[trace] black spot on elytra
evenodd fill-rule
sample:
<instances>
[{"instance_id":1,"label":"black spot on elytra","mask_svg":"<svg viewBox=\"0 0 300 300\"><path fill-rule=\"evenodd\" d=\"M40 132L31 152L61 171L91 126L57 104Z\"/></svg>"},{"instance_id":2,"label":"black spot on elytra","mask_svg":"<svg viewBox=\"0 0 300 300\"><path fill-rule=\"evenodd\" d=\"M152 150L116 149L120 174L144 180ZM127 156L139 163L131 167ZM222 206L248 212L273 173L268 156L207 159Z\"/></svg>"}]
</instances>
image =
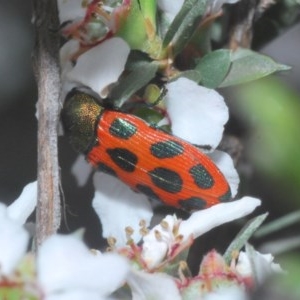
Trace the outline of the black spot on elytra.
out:
<instances>
[{"instance_id":1,"label":"black spot on elytra","mask_svg":"<svg viewBox=\"0 0 300 300\"><path fill-rule=\"evenodd\" d=\"M219 201L222 202L227 202L231 200L232 198L231 191L229 187L228 186L228 191L223 195L219 197Z\"/></svg>"},{"instance_id":2,"label":"black spot on elytra","mask_svg":"<svg viewBox=\"0 0 300 300\"><path fill-rule=\"evenodd\" d=\"M189 170L189 172L193 178L196 184L196 185L202 189L207 189L211 188L214 184L214 180L213 178L203 165L199 164L194 166Z\"/></svg>"},{"instance_id":3,"label":"black spot on elytra","mask_svg":"<svg viewBox=\"0 0 300 300\"><path fill-rule=\"evenodd\" d=\"M167 192L172 193L177 193L181 191L182 187L183 181L179 174L171 170L166 168L158 167L147 173L149 174L154 185L159 188Z\"/></svg>"},{"instance_id":4,"label":"black spot on elytra","mask_svg":"<svg viewBox=\"0 0 300 300\"><path fill-rule=\"evenodd\" d=\"M99 163L97 166L97 169L100 171L113 176L117 177L117 175L115 171L110 167L103 163Z\"/></svg>"},{"instance_id":5,"label":"black spot on elytra","mask_svg":"<svg viewBox=\"0 0 300 300\"><path fill-rule=\"evenodd\" d=\"M149 197L149 198L154 199L160 200L159 196L153 191L151 187L147 186L148 185L137 184L136 187L137 190L142 193Z\"/></svg>"},{"instance_id":6,"label":"black spot on elytra","mask_svg":"<svg viewBox=\"0 0 300 300\"><path fill-rule=\"evenodd\" d=\"M184 149L182 144L176 141L172 140L167 140L169 141L158 142L151 145L150 150L152 155L160 159L167 158L171 158L176 156L182 154Z\"/></svg>"},{"instance_id":7,"label":"black spot on elytra","mask_svg":"<svg viewBox=\"0 0 300 300\"><path fill-rule=\"evenodd\" d=\"M196 197L192 197L187 199L181 200L178 201L182 209L189 211L194 210L200 210L206 207L206 201L200 198Z\"/></svg>"},{"instance_id":8,"label":"black spot on elytra","mask_svg":"<svg viewBox=\"0 0 300 300\"><path fill-rule=\"evenodd\" d=\"M113 162L121 169L127 172L133 172L135 169L136 165L138 161L138 157L132 152L128 150L125 148L116 148L112 149L108 149L106 150Z\"/></svg>"},{"instance_id":9,"label":"black spot on elytra","mask_svg":"<svg viewBox=\"0 0 300 300\"><path fill-rule=\"evenodd\" d=\"M116 137L123 139L128 139L135 134L137 130L136 126L125 120L121 118L116 118L112 123L109 129L110 134Z\"/></svg>"}]
</instances>

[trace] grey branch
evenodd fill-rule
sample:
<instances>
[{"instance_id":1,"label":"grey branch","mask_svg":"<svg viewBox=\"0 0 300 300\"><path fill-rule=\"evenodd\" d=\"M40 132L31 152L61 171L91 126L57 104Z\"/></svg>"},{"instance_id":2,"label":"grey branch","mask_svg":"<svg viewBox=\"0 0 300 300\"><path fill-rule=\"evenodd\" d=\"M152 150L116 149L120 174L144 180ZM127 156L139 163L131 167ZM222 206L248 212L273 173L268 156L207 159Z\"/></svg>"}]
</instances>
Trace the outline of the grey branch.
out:
<instances>
[{"instance_id":1,"label":"grey branch","mask_svg":"<svg viewBox=\"0 0 300 300\"><path fill-rule=\"evenodd\" d=\"M58 55L59 51L59 33L58 35L59 23L56 0L32 0L34 22L36 34L36 43L33 56L33 64L38 87L38 189L38 198L36 220L37 224L36 243L37 247L41 244L46 237L56 232L59 227L61 217L60 194L60 181L58 161L57 132L59 117L60 106L59 102L60 88L60 75Z\"/></svg>"}]
</instances>

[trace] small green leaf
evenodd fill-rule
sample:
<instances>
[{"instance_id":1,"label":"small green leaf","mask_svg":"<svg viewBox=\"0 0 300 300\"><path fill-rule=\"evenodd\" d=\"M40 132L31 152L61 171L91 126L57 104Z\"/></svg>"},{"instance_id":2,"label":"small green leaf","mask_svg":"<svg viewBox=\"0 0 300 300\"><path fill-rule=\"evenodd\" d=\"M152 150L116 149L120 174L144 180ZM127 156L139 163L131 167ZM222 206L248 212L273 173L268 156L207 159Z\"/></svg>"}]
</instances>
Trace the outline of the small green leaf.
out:
<instances>
[{"instance_id":1,"label":"small green leaf","mask_svg":"<svg viewBox=\"0 0 300 300\"><path fill-rule=\"evenodd\" d=\"M232 258L232 253L236 251L239 251L245 244L257 229L263 222L266 218L268 215L268 213L265 213L248 221L246 225L242 228L235 238L231 243L227 249L223 256L227 264L229 264Z\"/></svg>"},{"instance_id":2,"label":"small green leaf","mask_svg":"<svg viewBox=\"0 0 300 300\"><path fill-rule=\"evenodd\" d=\"M194 32L198 26L202 16L205 13L207 1L205 0L188 0L184 2L184 3L181 9L173 21L169 28L163 41L163 47L167 47L170 43L173 47L174 56L181 52L191 38Z\"/></svg>"},{"instance_id":3,"label":"small green leaf","mask_svg":"<svg viewBox=\"0 0 300 300\"><path fill-rule=\"evenodd\" d=\"M149 108L143 107L145 108L138 108L131 112L135 115L141 118L147 122L149 124L151 124L156 125L159 121L163 119L163 115L154 110Z\"/></svg>"},{"instance_id":4,"label":"small green leaf","mask_svg":"<svg viewBox=\"0 0 300 300\"><path fill-rule=\"evenodd\" d=\"M181 72L179 76L174 78L174 80L180 77L188 78L189 79L196 82L197 83L201 82L202 78L202 77L201 73L197 70L189 70Z\"/></svg>"},{"instance_id":5,"label":"small green leaf","mask_svg":"<svg viewBox=\"0 0 300 300\"><path fill-rule=\"evenodd\" d=\"M229 70L231 64L230 57L230 51L228 50L221 49L212 52L204 56L197 65L195 69L201 73L202 77L201 83L206 87L214 89L218 87L222 82L226 76Z\"/></svg>"},{"instance_id":6,"label":"small green leaf","mask_svg":"<svg viewBox=\"0 0 300 300\"><path fill-rule=\"evenodd\" d=\"M149 62L145 61L135 65L135 66L130 73L120 79L117 85L113 89L111 93L110 97L116 101L114 103L120 106L135 93L146 85L155 75L158 69L158 64L154 62Z\"/></svg>"},{"instance_id":7,"label":"small green leaf","mask_svg":"<svg viewBox=\"0 0 300 300\"><path fill-rule=\"evenodd\" d=\"M300 211L296 211L288 214L269 223L263 226L256 232L254 236L257 237L263 237L283 229L292 225L298 222L300 222Z\"/></svg>"},{"instance_id":8,"label":"small green leaf","mask_svg":"<svg viewBox=\"0 0 300 300\"><path fill-rule=\"evenodd\" d=\"M165 48L169 44L176 34L181 24L184 20L189 12L193 7L197 1L198 0L188 0L186 1L185 1L181 9L174 19L169 28L167 32L163 41L163 45Z\"/></svg>"},{"instance_id":9,"label":"small green leaf","mask_svg":"<svg viewBox=\"0 0 300 300\"><path fill-rule=\"evenodd\" d=\"M135 50L134 50L132 51L131 51L127 60L125 68L128 71L132 71L139 67L144 65L146 63L151 63L152 61L149 57L148 55L143 52Z\"/></svg>"},{"instance_id":10,"label":"small green leaf","mask_svg":"<svg viewBox=\"0 0 300 300\"><path fill-rule=\"evenodd\" d=\"M265 55L259 54L253 51L246 49L239 49L233 53L231 58L232 64L228 74L225 79L221 84L220 87L225 87L244 83L258 79L266 76L278 71L282 71L289 70L290 67L276 62L271 58Z\"/></svg>"}]
</instances>

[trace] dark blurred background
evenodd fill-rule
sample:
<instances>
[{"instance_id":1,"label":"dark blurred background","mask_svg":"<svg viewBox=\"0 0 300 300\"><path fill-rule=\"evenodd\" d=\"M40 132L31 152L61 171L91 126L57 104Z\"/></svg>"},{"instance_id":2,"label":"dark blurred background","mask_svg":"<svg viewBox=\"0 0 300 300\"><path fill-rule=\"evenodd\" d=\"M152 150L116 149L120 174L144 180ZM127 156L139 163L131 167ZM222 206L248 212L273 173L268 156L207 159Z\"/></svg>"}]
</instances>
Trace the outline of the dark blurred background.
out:
<instances>
[{"instance_id":1,"label":"dark blurred background","mask_svg":"<svg viewBox=\"0 0 300 300\"><path fill-rule=\"evenodd\" d=\"M244 149L239 165L239 169L242 179L239 195L254 195L264 200L261 212L270 211L269 222L299 209L300 205L300 73L300 61L299 57L300 41L299 5L293 0L287 1L280 0L255 24L253 45L255 49L271 56L278 61L293 67L290 72L270 77L233 90L224 90L231 112L231 120L227 128L228 132L238 137ZM35 116L35 104L38 97L31 64L31 55L34 44L34 31L31 22L31 2L27 0L0 0L0 138L0 201L9 203L19 196L25 184L36 180L37 158L37 122ZM93 192L90 180L85 188L77 188L75 180L70 174L70 168L76 156L64 138L60 138L60 156L63 188L66 201L67 227L64 221L63 231L73 231L81 226L86 228L86 239L90 247L98 247L104 243L99 234L99 222L92 210L90 204ZM300 277L300 240L299 219L298 222L263 238L252 240L255 245L269 250L272 245L272 252L277 254L277 258L292 275L286 285L300 293L297 283ZM202 251L206 251L216 244L219 233L215 233L217 237L212 240L208 235L204 246L202 241ZM221 242L219 251L222 251L224 246ZM236 235L235 230L228 235ZM282 251L282 244L287 248ZM292 241L290 248L288 241Z\"/></svg>"}]
</instances>

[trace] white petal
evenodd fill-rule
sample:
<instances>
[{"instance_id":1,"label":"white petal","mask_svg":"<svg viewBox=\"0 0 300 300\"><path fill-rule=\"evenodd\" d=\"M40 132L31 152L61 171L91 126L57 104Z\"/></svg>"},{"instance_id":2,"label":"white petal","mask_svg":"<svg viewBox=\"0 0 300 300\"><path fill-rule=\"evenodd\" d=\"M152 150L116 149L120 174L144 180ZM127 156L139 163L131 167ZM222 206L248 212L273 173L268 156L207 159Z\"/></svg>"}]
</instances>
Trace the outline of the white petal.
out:
<instances>
[{"instance_id":1,"label":"white petal","mask_svg":"<svg viewBox=\"0 0 300 300\"><path fill-rule=\"evenodd\" d=\"M113 254L95 255L79 240L75 236L69 235L67 236L57 235L51 237L43 243L39 251L37 262L38 279L46 293L65 292L71 291L75 289L90 290L95 290L101 295L108 295L123 284L129 270L129 266L127 262L123 257Z\"/></svg>"},{"instance_id":2,"label":"white petal","mask_svg":"<svg viewBox=\"0 0 300 300\"><path fill-rule=\"evenodd\" d=\"M26 252L27 247L29 238L29 234L19 223L12 220L6 215L6 207L0 202L0 274L8 275L12 272Z\"/></svg>"},{"instance_id":3,"label":"white petal","mask_svg":"<svg viewBox=\"0 0 300 300\"><path fill-rule=\"evenodd\" d=\"M7 212L10 218L16 221L21 224L24 224L35 208L37 203L37 183L36 181L26 185L18 199L17 199L7 208Z\"/></svg>"},{"instance_id":4,"label":"white petal","mask_svg":"<svg viewBox=\"0 0 300 300\"><path fill-rule=\"evenodd\" d=\"M215 91L198 85L198 84L191 80L184 78L180 78L175 81L168 84L167 85L166 105L168 114L171 120L172 133L194 144L200 145L209 145L213 148L216 148L222 137L224 126L228 119L228 109L222 96Z\"/></svg>"},{"instance_id":5,"label":"white petal","mask_svg":"<svg viewBox=\"0 0 300 300\"><path fill-rule=\"evenodd\" d=\"M150 204L146 196L142 194L134 192L127 186L115 178L106 174L98 172L94 176L94 184L96 189L94 198L92 204L101 221L103 229L103 237L113 237L117 239L117 246L125 245L127 241L125 232L125 228L129 226L135 230L132 237L135 242L139 241L141 237L139 233L140 228L139 224L141 220L146 221L146 226L148 226L153 214Z\"/></svg>"},{"instance_id":6,"label":"white petal","mask_svg":"<svg viewBox=\"0 0 300 300\"><path fill-rule=\"evenodd\" d=\"M74 20L80 18L84 18L86 12L86 8L82 6L82 0L58 0L58 7L60 23L63 23L67 21Z\"/></svg>"},{"instance_id":7,"label":"white petal","mask_svg":"<svg viewBox=\"0 0 300 300\"><path fill-rule=\"evenodd\" d=\"M64 44L60 49L59 55L60 57L60 65L63 66L72 60L72 56L79 50L80 44L78 40L71 39L65 43Z\"/></svg>"},{"instance_id":8,"label":"white petal","mask_svg":"<svg viewBox=\"0 0 300 300\"><path fill-rule=\"evenodd\" d=\"M106 97L107 93L106 89L108 85L117 81L121 73L123 72L130 49L126 42L120 38L112 38L92 48L80 56L79 57L75 66L68 74L68 79L89 87L99 94L102 97Z\"/></svg>"},{"instance_id":9,"label":"white petal","mask_svg":"<svg viewBox=\"0 0 300 300\"><path fill-rule=\"evenodd\" d=\"M223 174L227 180L230 186L231 190L232 197L233 197L237 194L239 183L240 181L239 176L234 166L232 158L227 153L217 150L213 152L208 154L216 164Z\"/></svg>"},{"instance_id":10,"label":"white petal","mask_svg":"<svg viewBox=\"0 0 300 300\"><path fill-rule=\"evenodd\" d=\"M64 81L65 80L66 74L72 70L73 66L72 58L75 53L79 50L80 44L78 40L70 39L72 40L67 41L60 49L60 56L61 76Z\"/></svg>"},{"instance_id":11,"label":"white petal","mask_svg":"<svg viewBox=\"0 0 300 300\"><path fill-rule=\"evenodd\" d=\"M128 277L127 282L130 287L132 292L133 300L159 299L168 300L180 300L182 299L180 295L179 291L172 277L162 273L157 273L151 274L140 271L132 271Z\"/></svg>"},{"instance_id":12,"label":"white petal","mask_svg":"<svg viewBox=\"0 0 300 300\"><path fill-rule=\"evenodd\" d=\"M156 267L160 263L161 263L166 256L168 252L169 248L174 240L173 231L174 225L177 221L177 217L168 215L162 220L169 225L168 226L169 230L159 224L155 226L150 230L148 234L143 237L143 243L141 256L147 265L149 269ZM156 235L158 231L161 239L158 239Z\"/></svg>"},{"instance_id":13,"label":"white petal","mask_svg":"<svg viewBox=\"0 0 300 300\"><path fill-rule=\"evenodd\" d=\"M179 232L186 238L191 235L196 238L214 228L222 224L238 219L247 215L251 213L255 208L261 204L261 202L259 199L250 197L243 197L242 199L233 201L228 203L222 203L206 209L192 213L188 220L182 221L179 228Z\"/></svg>"},{"instance_id":14,"label":"white petal","mask_svg":"<svg viewBox=\"0 0 300 300\"><path fill-rule=\"evenodd\" d=\"M87 163L84 156L83 155L79 155L76 160L73 164L71 170L71 172L75 177L79 186L81 187L85 185L88 179L91 174L93 169L91 165Z\"/></svg>"},{"instance_id":15,"label":"white petal","mask_svg":"<svg viewBox=\"0 0 300 300\"><path fill-rule=\"evenodd\" d=\"M265 281L267 277L275 273L284 273L279 264L273 263L274 257L270 254L263 254L255 250L252 246L248 245L246 248L246 252L241 251L239 254L239 257L236 269L241 276L246 277L252 277L256 280L259 285Z\"/></svg>"},{"instance_id":16,"label":"white petal","mask_svg":"<svg viewBox=\"0 0 300 300\"><path fill-rule=\"evenodd\" d=\"M246 292L239 286L232 286L230 287L222 287L207 294L203 299L204 300L247 300L248 298Z\"/></svg>"}]
</instances>

